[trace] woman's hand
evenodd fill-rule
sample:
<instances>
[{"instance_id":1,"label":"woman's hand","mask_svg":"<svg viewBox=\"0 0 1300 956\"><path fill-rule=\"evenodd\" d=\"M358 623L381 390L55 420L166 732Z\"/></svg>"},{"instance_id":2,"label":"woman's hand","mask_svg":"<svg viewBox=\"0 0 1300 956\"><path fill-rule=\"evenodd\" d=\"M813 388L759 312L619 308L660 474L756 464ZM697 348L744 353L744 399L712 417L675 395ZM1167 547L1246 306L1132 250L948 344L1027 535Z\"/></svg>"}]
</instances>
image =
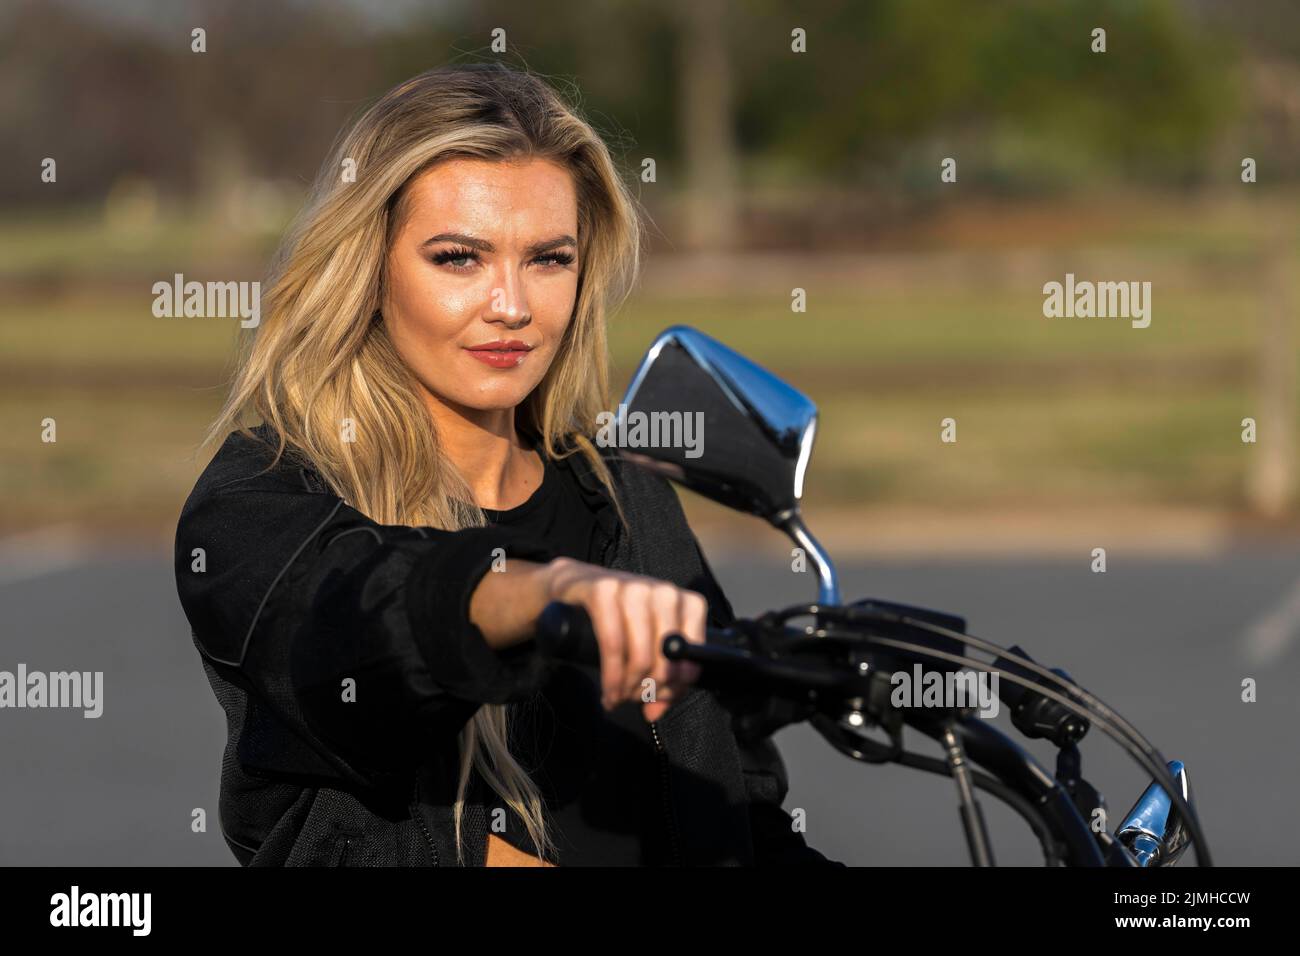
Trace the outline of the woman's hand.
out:
<instances>
[{"instance_id":1,"label":"woman's hand","mask_svg":"<svg viewBox=\"0 0 1300 956\"><path fill-rule=\"evenodd\" d=\"M537 617L548 602L557 601L583 606L590 618L600 651L603 704L608 710L625 700L641 701L646 721L657 721L686 687L699 677L698 665L687 662L670 662L662 654L663 638L677 632L693 643L704 643L708 606L702 595L653 578L613 570L563 557L544 564L512 560L506 573L486 573L471 597L470 619L481 630L490 646L505 647L531 637Z\"/></svg>"},{"instance_id":2,"label":"woman's hand","mask_svg":"<svg viewBox=\"0 0 1300 956\"><path fill-rule=\"evenodd\" d=\"M662 653L663 638L677 632L693 643L705 643L708 604L702 595L653 578L613 570L561 557L548 564L549 599L583 606L590 617L599 647L604 706L608 709L625 700L642 700L645 720L657 721L686 687L698 677L698 666L687 662L670 662Z\"/></svg>"}]
</instances>

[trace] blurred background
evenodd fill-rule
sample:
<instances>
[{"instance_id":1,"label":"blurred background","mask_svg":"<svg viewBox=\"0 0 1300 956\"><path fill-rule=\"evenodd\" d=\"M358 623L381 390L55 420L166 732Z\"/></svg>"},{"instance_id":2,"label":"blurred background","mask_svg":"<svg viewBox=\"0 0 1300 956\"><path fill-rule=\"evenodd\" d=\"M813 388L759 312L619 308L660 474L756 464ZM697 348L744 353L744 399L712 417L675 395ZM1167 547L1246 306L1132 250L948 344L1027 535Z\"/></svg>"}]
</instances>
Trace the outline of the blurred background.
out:
<instances>
[{"instance_id":1,"label":"blurred background","mask_svg":"<svg viewBox=\"0 0 1300 956\"><path fill-rule=\"evenodd\" d=\"M153 282L258 280L340 128L396 81L449 61L500 57L548 76L606 137L652 221L642 284L610 326L619 389L656 332L675 322L700 327L803 389L823 411L806 496L808 523L839 558L847 595L903 599L968 615L974 632L1068 669L1188 766L1221 862L1300 863L1300 834L1270 826L1270 813L1289 819L1300 772L1290 736L1300 672L1300 528L1296 508L1296 280L1300 234L1300 7L1288 2L870 0L852 4L724 0L576 0L555 8L496 2L0 0L0 130L8 171L0 180L0 668L106 670L106 716L88 725L76 714L7 711L1 716L0 858L2 862L234 864L214 823L222 725L175 599L169 553L177 513L206 458L195 453L230 376L239 320L154 317ZM965 854L949 783L907 771L855 768L799 727L781 733L794 784L787 805L807 808L813 844L854 863L963 864ZM739 613L812 598L811 576L791 573L789 547L771 530L684 493L689 515ZM1043 317L1043 283L1079 280L1152 282L1151 323ZM1139 773L1104 751L1092 771L1119 814L1145 784ZM995 820L1007 863L1034 859L1026 837L1012 820ZM189 831L191 807L209 808L208 833ZM946 417L957 419L957 443L938 440ZM41 442L42 419L58 421L57 443ZM1258 702L1241 701L1244 678L1258 680ZM506 30L507 53L488 49L496 27ZM1258 442L1241 441L1245 417L1257 420ZM44 158L57 159L57 182L41 181ZM206 53L191 52L193 28L206 30ZM1107 573L1092 571L1096 547L1107 548ZM806 312L791 311L793 289L806 290ZM639 181L644 159L655 160L656 181ZM956 182L940 181L946 158L956 159ZM806 31L806 52L791 51L794 29ZM1092 52L1096 27L1106 29L1106 52Z\"/></svg>"}]
</instances>

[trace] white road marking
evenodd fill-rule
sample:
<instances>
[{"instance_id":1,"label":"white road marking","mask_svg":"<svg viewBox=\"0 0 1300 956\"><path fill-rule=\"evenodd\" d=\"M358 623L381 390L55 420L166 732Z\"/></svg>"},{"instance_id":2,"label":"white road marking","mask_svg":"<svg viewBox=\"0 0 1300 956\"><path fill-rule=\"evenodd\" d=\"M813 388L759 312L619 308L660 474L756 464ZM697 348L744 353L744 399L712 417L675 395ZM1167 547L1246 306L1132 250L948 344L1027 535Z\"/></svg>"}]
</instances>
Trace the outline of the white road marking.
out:
<instances>
[{"instance_id":1,"label":"white road marking","mask_svg":"<svg viewBox=\"0 0 1300 956\"><path fill-rule=\"evenodd\" d=\"M1300 632L1300 580L1297 580L1281 602L1267 614L1259 618L1248 627L1243 635L1244 650L1249 661L1256 665L1270 664L1283 656L1289 645Z\"/></svg>"}]
</instances>

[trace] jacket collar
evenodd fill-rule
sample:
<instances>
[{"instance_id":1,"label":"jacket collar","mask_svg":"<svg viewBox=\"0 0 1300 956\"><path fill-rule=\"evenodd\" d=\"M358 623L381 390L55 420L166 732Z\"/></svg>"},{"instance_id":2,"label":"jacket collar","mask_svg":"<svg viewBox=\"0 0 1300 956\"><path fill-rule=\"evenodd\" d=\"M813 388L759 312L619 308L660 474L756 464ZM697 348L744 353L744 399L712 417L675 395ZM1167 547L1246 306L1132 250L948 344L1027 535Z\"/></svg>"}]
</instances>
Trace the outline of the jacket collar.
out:
<instances>
[{"instance_id":1,"label":"jacket collar","mask_svg":"<svg viewBox=\"0 0 1300 956\"><path fill-rule=\"evenodd\" d=\"M601 565L625 570L628 559L625 544L625 533L614 503L604 485L586 457L571 440L562 439L560 443L563 454L553 460L557 467L566 469L575 479L575 484L584 502L595 518L599 530L605 543L601 553ZM616 481L619 473L617 464L609 454L602 454Z\"/></svg>"}]
</instances>

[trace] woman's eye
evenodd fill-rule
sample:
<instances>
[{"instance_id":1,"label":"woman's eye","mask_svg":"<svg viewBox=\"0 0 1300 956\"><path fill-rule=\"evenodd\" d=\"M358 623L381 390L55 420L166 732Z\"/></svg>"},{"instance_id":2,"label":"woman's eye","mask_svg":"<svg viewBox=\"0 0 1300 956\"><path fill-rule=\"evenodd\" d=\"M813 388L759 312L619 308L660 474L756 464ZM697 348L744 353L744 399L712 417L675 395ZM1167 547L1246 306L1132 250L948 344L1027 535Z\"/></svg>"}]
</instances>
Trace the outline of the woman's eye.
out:
<instances>
[{"instance_id":1,"label":"woman's eye","mask_svg":"<svg viewBox=\"0 0 1300 956\"><path fill-rule=\"evenodd\" d=\"M568 253L549 253L538 257L536 261L551 265L567 265L573 263L573 256Z\"/></svg>"},{"instance_id":2,"label":"woman's eye","mask_svg":"<svg viewBox=\"0 0 1300 956\"><path fill-rule=\"evenodd\" d=\"M450 264L455 271L464 271L469 268L469 264L477 259L476 254L470 251L458 250L451 250L439 253L433 256L434 263L439 265Z\"/></svg>"}]
</instances>

